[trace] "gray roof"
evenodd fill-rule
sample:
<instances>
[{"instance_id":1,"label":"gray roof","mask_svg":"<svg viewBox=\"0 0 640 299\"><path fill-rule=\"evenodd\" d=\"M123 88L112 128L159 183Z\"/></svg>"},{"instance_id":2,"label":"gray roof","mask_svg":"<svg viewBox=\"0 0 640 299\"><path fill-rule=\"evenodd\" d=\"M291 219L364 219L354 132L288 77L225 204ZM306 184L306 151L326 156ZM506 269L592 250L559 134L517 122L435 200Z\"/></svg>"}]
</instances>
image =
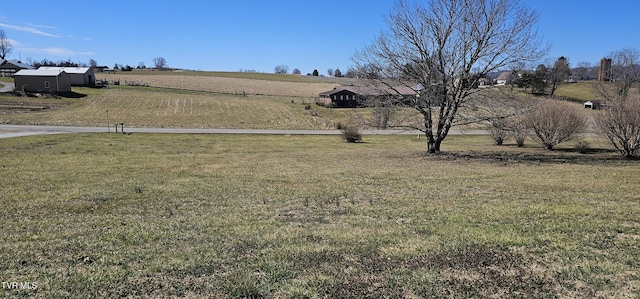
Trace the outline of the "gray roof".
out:
<instances>
[{"instance_id":1,"label":"gray roof","mask_svg":"<svg viewBox=\"0 0 640 299\"><path fill-rule=\"evenodd\" d=\"M356 86L338 86L333 88L334 89L320 93L319 96L328 96L344 91L348 91L360 95L367 95L372 96L388 94L414 95L417 94L415 90L409 87L405 86L400 86L392 88L386 87L374 88L376 87Z\"/></svg>"},{"instance_id":2,"label":"gray roof","mask_svg":"<svg viewBox=\"0 0 640 299\"><path fill-rule=\"evenodd\" d=\"M3 60L5 61L0 61L0 68L2 68L6 65L10 65L9 64L17 68L22 69L34 69L31 65L25 64L18 60Z\"/></svg>"},{"instance_id":3,"label":"gray roof","mask_svg":"<svg viewBox=\"0 0 640 299\"><path fill-rule=\"evenodd\" d=\"M15 76L42 76L55 77L59 75L60 73L64 73L64 71L56 70L42 70L40 69L36 70L30 69L32 70L21 70L16 73Z\"/></svg>"},{"instance_id":4,"label":"gray roof","mask_svg":"<svg viewBox=\"0 0 640 299\"><path fill-rule=\"evenodd\" d=\"M69 74L84 74L86 73L91 69L87 67L54 67L44 66L37 69L40 70L52 70L63 71Z\"/></svg>"}]
</instances>

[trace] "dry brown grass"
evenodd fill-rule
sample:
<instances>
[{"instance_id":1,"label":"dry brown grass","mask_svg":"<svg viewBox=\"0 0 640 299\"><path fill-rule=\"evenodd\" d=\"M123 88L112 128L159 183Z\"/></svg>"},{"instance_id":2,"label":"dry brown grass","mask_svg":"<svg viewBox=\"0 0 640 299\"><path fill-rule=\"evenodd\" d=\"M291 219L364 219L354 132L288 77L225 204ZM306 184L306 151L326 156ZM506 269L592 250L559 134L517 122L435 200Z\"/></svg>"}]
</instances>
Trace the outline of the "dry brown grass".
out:
<instances>
[{"instance_id":1,"label":"dry brown grass","mask_svg":"<svg viewBox=\"0 0 640 299\"><path fill-rule=\"evenodd\" d=\"M110 124L121 123L135 127L159 127L214 128L297 129L334 129L333 120L321 112L313 112L304 107L314 104L312 100L299 98L264 96L239 96L222 94L137 87L120 87L101 90L99 93L69 103L62 108L25 114L6 115L0 122L15 124L28 124L82 126L107 126L107 109ZM340 113L344 113L348 111L338 111L331 114Z\"/></svg>"},{"instance_id":2,"label":"dry brown grass","mask_svg":"<svg viewBox=\"0 0 640 299\"><path fill-rule=\"evenodd\" d=\"M207 76L169 75L144 75L134 74L118 73L116 74L97 74L97 79L105 79L109 81L120 81L120 84L124 85L128 82L135 82L155 87L160 87L213 92L231 94L265 95L295 97L315 97L321 92L332 89L336 85L331 83L315 82L311 83L275 81L253 79Z\"/></svg>"},{"instance_id":3,"label":"dry brown grass","mask_svg":"<svg viewBox=\"0 0 640 299\"><path fill-rule=\"evenodd\" d=\"M487 136L451 136L442 155L424 156L425 141L409 136L368 136L362 144L348 144L336 136L301 136L105 134L67 134L0 139L2 226L0 276L4 281L36 282L39 288L0 290L0 297L81 298L164 298L168 297L251 298L480 298L503 297L532 298L635 298L640 290L638 249L640 237L640 211L637 161L624 159L606 146L606 140L590 139L594 152L580 155L565 144L552 153L537 147L493 146Z\"/></svg>"}]
</instances>

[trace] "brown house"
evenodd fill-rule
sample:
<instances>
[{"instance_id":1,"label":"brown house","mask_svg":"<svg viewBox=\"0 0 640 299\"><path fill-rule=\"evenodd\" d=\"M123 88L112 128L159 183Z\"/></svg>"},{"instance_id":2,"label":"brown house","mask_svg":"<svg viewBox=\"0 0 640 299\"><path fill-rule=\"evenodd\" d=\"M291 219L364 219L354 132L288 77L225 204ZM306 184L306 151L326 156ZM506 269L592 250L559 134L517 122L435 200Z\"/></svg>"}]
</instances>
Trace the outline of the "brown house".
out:
<instances>
[{"instance_id":1,"label":"brown house","mask_svg":"<svg viewBox=\"0 0 640 299\"><path fill-rule=\"evenodd\" d=\"M364 98L363 96L365 92L362 87L350 86L338 86L332 90L323 92L319 94L318 104L329 107L344 108L354 108L359 106L358 102L361 102Z\"/></svg>"},{"instance_id":2,"label":"brown house","mask_svg":"<svg viewBox=\"0 0 640 299\"><path fill-rule=\"evenodd\" d=\"M507 71L500 73L500 74L496 79L496 84L499 85L503 85L510 84L516 79L516 75L514 72L508 71Z\"/></svg>"},{"instance_id":3,"label":"brown house","mask_svg":"<svg viewBox=\"0 0 640 299\"><path fill-rule=\"evenodd\" d=\"M359 86L337 86L334 89L320 93L317 102L320 105L338 108L356 108L365 106L366 100L387 95L399 95L403 97L415 97L418 93L413 89L405 86L393 88L379 88Z\"/></svg>"},{"instance_id":4,"label":"brown house","mask_svg":"<svg viewBox=\"0 0 640 299\"><path fill-rule=\"evenodd\" d=\"M19 70L14 76L15 86L16 90L23 90L27 92L42 93L58 93L71 92L71 80L69 74L63 71L53 70Z\"/></svg>"}]
</instances>

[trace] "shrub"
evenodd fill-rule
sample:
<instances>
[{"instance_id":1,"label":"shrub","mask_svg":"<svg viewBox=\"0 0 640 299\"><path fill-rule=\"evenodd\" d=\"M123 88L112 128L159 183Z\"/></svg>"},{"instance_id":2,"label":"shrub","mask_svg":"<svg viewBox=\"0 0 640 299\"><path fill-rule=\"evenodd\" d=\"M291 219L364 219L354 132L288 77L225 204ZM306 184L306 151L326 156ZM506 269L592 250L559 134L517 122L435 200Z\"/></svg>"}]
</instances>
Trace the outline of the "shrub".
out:
<instances>
[{"instance_id":1,"label":"shrub","mask_svg":"<svg viewBox=\"0 0 640 299\"><path fill-rule=\"evenodd\" d=\"M607 109L596 116L596 122L598 126L616 149L624 156L628 158L636 157L640 148L640 97L636 96L625 99L614 100L607 104Z\"/></svg>"},{"instance_id":2,"label":"shrub","mask_svg":"<svg viewBox=\"0 0 640 299\"><path fill-rule=\"evenodd\" d=\"M525 125L524 125L522 120L518 120L518 121L514 123L511 127L511 133L518 147L523 147L526 140L527 134L527 130Z\"/></svg>"},{"instance_id":3,"label":"shrub","mask_svg":"<svg viewBox=\"0 0 640 299\"><path fill-rule=\"evenodd\" d=\"M489 130L491 136L496 146L497 145L502 145L505 141L509 134L509 128L508 121L503 118L499 118L497 119L491 120Z\"/></svg>"},{"instance_id":4,"label":"shrub","mask_svg":"<svg viewBox=\"0 0 640 299\"><path fill-rule=\"evenodd\" d=\"M340 130L341 132L342 138L346 141L350 143L353 143L360 142L362 139L359 126L354 124L348 124L344 125L340 124L341 128Z\"/></svg>"},{"instance_id":5,"label":"shrub","mask_svg":"<svg viewBox=\"0 0 640 299\"><path fill-rule=\"evenodd\" d=\"M375 106L372 114L373 118L374 126L378 129L388 129L389 123L395 112L394 106L388 104L382 103L377 103Z\"/></svg>"},{"instance_id":6,"label":"shrub","mask_svg":"<svg viewBox=\"0 0 640 299\"><path fill-rule=\"evenodd\" d=\"M587 119L578 108L567 102L555 100L540 100L533 111L528 114L524 119L524 123L531 132L531 137L537 142L550 151L558 144L572 140L585 130L587 125Z\"/></svg>"}]
</instances>

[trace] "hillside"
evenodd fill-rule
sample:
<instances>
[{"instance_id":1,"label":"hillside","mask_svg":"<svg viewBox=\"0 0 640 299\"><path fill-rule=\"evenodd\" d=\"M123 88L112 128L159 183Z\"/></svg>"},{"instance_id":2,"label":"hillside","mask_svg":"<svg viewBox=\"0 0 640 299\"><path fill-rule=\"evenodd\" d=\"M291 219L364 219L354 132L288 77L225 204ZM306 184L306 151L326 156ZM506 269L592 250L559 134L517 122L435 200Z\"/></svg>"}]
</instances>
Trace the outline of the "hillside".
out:
<instances>
[{"instance_id":1,"label":"hillside","mask_svg":"<svg viewBox=\"0 0 640 299\"><path fill-rule=\"evenodd\" d=\"M154 87L159 87L230 94L239 95L260 95L314 98L321 92L332 89L335 84L311 80L299 76L289 75L253 74L249 73L244 77L240 77L245 73L234 73L164 72L146 72L142 73L132 72L121 72L114 74L100 73L96 75L97 79L104 79L110 82L118 82L122 85L146 85Z\"/></svg>"},{"instance_id":2,"label":"hillside","mask_svg":"<svg viewBox=\"0 0 640 299\"><path fill-rule=\"evenodd\" d=\"M121 85L113 85L105 89L74 88L75 93L87 96L79 98L24 98L0 94L0 123L85 126L105 126L109 123L123 123L133 127L243 128L262 129L333 129L341 123L346 123L354 119L371 118L371 109L330 109L314 105L318 93L331 89L338 84L358 83L351 79L251 73L207 72L122 72L114 74L98 73L97 78L112 81L119 81ZM561 85L556 94L560 97L580 103L586 100L593 100L592 86L595 81ZM125 86L130 83L149 86Z\"/></svg>"}]
</instances>

